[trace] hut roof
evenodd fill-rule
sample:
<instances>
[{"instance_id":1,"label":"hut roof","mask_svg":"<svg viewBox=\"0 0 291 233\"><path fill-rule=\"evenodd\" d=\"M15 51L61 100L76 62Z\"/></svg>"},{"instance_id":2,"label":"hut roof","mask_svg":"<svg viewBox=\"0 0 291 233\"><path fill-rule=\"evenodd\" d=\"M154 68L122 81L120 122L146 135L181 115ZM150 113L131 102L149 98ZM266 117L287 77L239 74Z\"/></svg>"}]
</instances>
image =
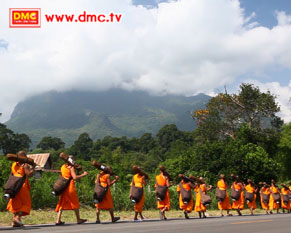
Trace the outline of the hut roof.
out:
<instances>
[{"instance_id":1,"label":"hut roof","mask_svg":"<svg viewBox=\"0 0 291 233\"><path fill-rule=\"evenodd\" d=\"M37 165L38 168L45 168L50 169L52 166L52 161L50 155L50 153L41 153L39 154L28 154L27 157L34 159L34 161Z\"/></svg>"}]
</instances>

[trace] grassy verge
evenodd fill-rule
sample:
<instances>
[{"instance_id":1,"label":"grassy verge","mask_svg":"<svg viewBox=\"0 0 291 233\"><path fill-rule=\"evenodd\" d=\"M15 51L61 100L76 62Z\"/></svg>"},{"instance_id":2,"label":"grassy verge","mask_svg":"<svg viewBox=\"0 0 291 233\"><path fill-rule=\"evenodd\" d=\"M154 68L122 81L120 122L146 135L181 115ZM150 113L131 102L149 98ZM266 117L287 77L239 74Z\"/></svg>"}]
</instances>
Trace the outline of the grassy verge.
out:
<instances>
[{"instance_id":1,"label":"grassy verge","mask_svg":"<svg viewBox=\"0 0 291 233\"><path fill-rule=\"evenodd\" d=\"M54 223L56 219L56 214L53 209L47 209L45 210L32 210L30 215L22 218L25 224L37 224ZM95 209L88 207L82 207L80 210L81 218L89 219L87 221L95 221L96 219ZM11 224L12 214L6 211L7 212L0 212L0 226L8 226ZM114 216L120 216L122 220L133 220L134 211L116 211ZM76 220L75 216L73 211L64 211L63 214L62 221L69 222L75 222ZM182 211L174 210L169 211L165 214L169 218L184 218L184 215ZM146 218L154 219L159 218L159 214L158 210L147 210L143 212L143 213ZM100 216L102 221L110 221L109 211L102 211ZM219 216L219 210L210 210L206 212L210 216ZM260 214L265 213L264 210L258 209L255 210L255 214ZM193 211L189 216L192 217L198 217L198 213ZM243 210L242 213L245 214L250 214L249 210ZM235 215L236 211L231 212Z\"/></svg>"}]
</instances>

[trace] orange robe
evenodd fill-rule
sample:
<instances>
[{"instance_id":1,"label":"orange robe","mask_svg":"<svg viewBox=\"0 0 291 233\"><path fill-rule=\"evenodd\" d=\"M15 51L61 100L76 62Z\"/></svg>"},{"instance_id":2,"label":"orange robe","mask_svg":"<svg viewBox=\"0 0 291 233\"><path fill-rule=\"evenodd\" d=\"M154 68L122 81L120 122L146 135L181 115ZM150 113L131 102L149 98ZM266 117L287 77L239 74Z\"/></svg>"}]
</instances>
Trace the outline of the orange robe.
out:
<instances>
[{"instance_id":1,"label":"orange robe","mask_svg":"<svg viewBox=\"0 0 291 233\"><path fill-rule=\"evenodd\" d=\"M195 212L199 212L201 211L205 212L206 211L206 207L201 203L201 196L200 189L205 195L207 190L207 189L205 185L197 185L194 190L196 193L195 210Z\"/></svg>"},{"instance_id":2,"label":"orange robe","mask_svg":"<svg viewBox=\"0 0 291 233\"><path fill-rule=\"evenodd\" d=\"M157 201L157 208L161 210L165 208L168 212L170 208L170 197L169 190L167 190L166 193L164 200L160 201ZM158 185L162 186L166 186L167 184L166 180L162 174L161 174L157 176L156 177L156 181Z\"/></svg>"},{"instance_id":3,"label":"orange robe","mask_svg":"<svg viewBox=\"0 0 291 233\"><path fill-rule=\"evenodd\" d=\"M224 202L218 202L218 208L221 210L227 210L232 209L230 202L230 201L227 191L226 192L226 196L224 200L222 201ZM224 181L224 179L223 181L222 179L217 182L217 187L221 190L226 190L227 187Z\"/></svg>"},{"instance_id":4,"label":"orange robe","mask_svg":"<svg viewBox=\"0 0 291 233\"><path fill-rule=\"evenodd\" d=\"M182 195L180 191L180 187L178 184L177 188L177 192L179 192L179 205L180 209L181 209L188 212L189 213L191 213L193 209L194 204L193 201L193 195L191 195L191 199L189 203L187 204L184 203L182 199ZM182 180L181 183L182 183L182 187L186 190L188 191L191 190L191 187L186 183Z\"/></svg>"},{"instance_id":5,"label":"orange robe","mask_svg":"<svg viewBox=\"0 0 291 233\"><path fill-rule=\"evenodd\" d=\"M143 193L142 197L140 201L134 205L134 211L137 212L141 213L142 212L145 198L144 192L143 190ZM143 177L138 174L137 174L133 176L133 179L136 187L142 188L143 186L144 181ZM131 182L130 186L134 185Z\"/></svg>"},{"instance_id":6,"label":"orange robe","mask_svg":"<svg viewBox=\"0 0 291 233\"><path fill-rule=\"evenodd\" d=\"M26 179L22 187L15 197L10 199L7 205L7 210L13 213L22 212L22 216L28 215L30 214L31 206L30 187L30 186L27 176ZM11 167L11 171L13 175L18 177L22 177L25 175L25 171L23 167L20 163L16 162L14 162Z\"/></svg>"},{"instance_id":7,"label":"orange robe","mask_svg":"<svg viewBox=\"0 0 291 233\"><path fill-rule=\"evenodd\" d=\"M238 183L233 183L232 187L236 190L240 190L241 191L240 198L237 200L233 201L232 206L233 209L237 209L242 210L244 209L244 193L242 189L242 186Z\"/></svg>"},{"instance_id":8,"label":"orange robe","mask_svg":"<svg viewBox=\"0 0 291 233\"><path fill-rule=\"evenodd\" d=\"M270 195L270 190L271 189L267 188L262 187L260 191L260 193L262 193L266 195ZM261 205L263 209L268 210L269 208L269 203L266 205L263 201L262 194L260 200L261 198Z\"/></svg>"},{"instance_id":9,"label":"orange robe","mask_svg":"<svg viewBox=\"0 0 291 233\"><path fill-rule=\"evenodd\" d=\"M291 199L289 202L289 208L291 211ZM289 186L289 190L291 193L291 186Z\"/></svg>"},{"instance_id":10,"label":"orange robe","mask_svg":"<svg viewBox=\"0 0 291 233\"><path fill-rule=\"evenodd\" d=\"M281 198L281 206L284 210L285 209L289 210L290 208L290 199L287 205L285 204L283 200L283 196ZM282 195L288 195L289 195L289 191L290 193L289 189L285 189L284 186L281 190Z\"/></svg>"},{"instance_id":11,"label":"orange robe","mask_svg":"<svg viewBox=\"0 0 291 233\"><path fill-rule=\"evenodd\" d=\"M257 207L256 202L256 195L255 191L256 191L254 187L253 187L249 184L245 187L246 191L246 192L253 193L254 193L254 198L252 202L247 202L248 207L254 209L258 208Z\"/></svg>"},{"instance_id":12,"label":"orange robe","mask_svg":"<svg viewBox=\"0 0 291 233\"><path fill-rule=\"evenodd\" d=\"M111 193L109 187L104 198L101 203L95 204L95 207L99 209L108 210L113 208L113 202ZM100 185L106 188L108 186L107 181L108 178L110 178L110 176L111 175L103 173L105 174L100 174ZM97 183L97 179L98 175L97 175L95 183Z\"/></svg>"},{"instance_id":13,"label":"orange robe","mask_svg":"<svg viewBox=\"0 0 291 233\"><path fill-rule=\"evenodd\" d=\"M79 209L79 202L78 197L76 191L75 185L75 181L72 179L71 179L70 183L64 192L59 196L59 200L55 210L57 212L61 210L70 210ZM61 168L61 174L64 178L69 179L72 177L70 169L67 164L64 164Z\"/></svg>"},{"instance_id":14,"label":"orange robe","mask_svg":"<svg viewBox=\"0 0 291 233\"><path fill-rule=\"evenodd\" d=\"M274 199L272 194L270 196L269 206L270 210L277 209L279 209L280 205L279 207L279 203L275 203ZM271 186L270 189L272 193L273 193L279 193L279 189L277 187Z\"/></svg>"}]
</instances>

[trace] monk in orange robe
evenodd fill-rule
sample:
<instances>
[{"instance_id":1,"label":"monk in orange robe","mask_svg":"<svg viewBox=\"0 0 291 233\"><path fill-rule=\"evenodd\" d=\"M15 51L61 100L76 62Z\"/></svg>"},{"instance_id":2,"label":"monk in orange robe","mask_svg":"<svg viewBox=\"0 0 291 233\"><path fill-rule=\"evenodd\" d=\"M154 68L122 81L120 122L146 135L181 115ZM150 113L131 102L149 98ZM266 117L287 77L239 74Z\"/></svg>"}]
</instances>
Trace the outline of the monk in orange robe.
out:
<instances>
[{"instance_id":1,"label":"monk in orange robe","mask_svg":"<svg viewBox=\"0 0 291 233\"><path fill-rule=\"evenodd\" d=\"M80 218L79 209L79 202L75 186L75 181L87 175L88 174L85 170L81 175L77 175L75 169L70 163L67 163L61 166L61 175L66 179L71 179L70 183L64 192L59 196L59 200L55 210L58 213L56 225L62 225L65 223L61 221L61 218L63 210L74 210L78 224L81 224L87 221L86 219L82 219ZM73 156L70 156L71 159L74 159Z\"/></svg>"},{"instance_id":2,"label":"monk in orange robe","mask_svg":"<svg viewBox=\"0 0 291 233\"><path fill-rule=\"evenodd\" d=\"M234 200L233 198L232 208L237 210L239 216L241 216L241 210L245 209L244 208L244 195L243 188L244 190L244 185L241 181L240 183L238 176L232 175L234 181L231 187L233 189L236 191L240 191L240 196L238 200Z\"/></svg>"},{"instance_id":3,"label":"monk in orange robe","mask_svg":"<svg viewBox=\"0 0 291 233\"><path fill-rule=\"evenodd\" d=\"M274 180L272 180L271 183L270 191L271 191L270 199L269 204L270 211L271 215L273 212L271 212L275 209L277 210L277 214L279 213L280 203L276 203L274 199L272 194L275 193L275 194L279 193L280 195L280 191L277 185L276 185Z\"/></svg>"},{"instance_id":4,"label":"monk in orange robe","mask_svg":"<svg viewBox=\"0 0 291 233\"><path fill-rule=\"evenodd\" d=\"M271 192L270 190L270 186L264 182L263 185L263 186L260 190L260 192L261 206L264 210L265 208L266 214L269 214L269 201L268 203L264 203L263 199L263 195L262 194L266 195L270 197Z\"/></svg>"},{"instance_id":5,"label":"monk in orange robe","mask_svg":"<svg viewBox=\"0 0 291 233\"><path fill-rule=\"evenodd\" d=\"M19 162L14 162L12 165L11 170L12 174L17 177L22 177L26 174L26 178L21 188L14 198L10 198L10 199L7 205L7 210L13 213L12 226L15 227L21 227L24 225L20 217L25 216L30 214L31 207L30 186L29 182L27 177L30 177L34 171L34 168L25 163L23 164ZM26 158L26 153L23 151L19 151L17 154L21 156L25 156Z\"/></svg>"},{"instance_id":6,"label":"monk in orange robe","mask_svg":"<svg viewBox=\"0 0 291 233\"><path fill-rule=\"evenodd\" d=\"M194 211L199 213L199 218L206 218L206 217L205 213L207 209L205 205L202 204L201 199L201 193L205 194L206 195L208 190L209 192L212 188L211 184L208 188L203 178L201 176L199 179L199 183L195 185L194 192L195 190L196 196L195 207Z\"/></svg>"},{"instance_id":7,"label":"monk in orange robe","mask_svg":"<svg viewBox=\"0 0 291 233\"><path fill-rule=\"evenodd\" d=\"M283 199L283 195L285 195L289 196L290 192L289 188L284 184L282 184L281 193L282 194L281 197L281 206L283 210L283 214L284 213L286 209L289 214L290 211L290 201L289 199L288 203L285 203Z\"/></svg>"},{"instance_id":8,"label":"monk in orange robe","mask_svg":"<svg viewBox=\"0 0 291 233\"><path fill-rule=\"evenodd\" d=\"M99 179L100 185L104 187L104 188L108 188L104 198L100 203L96 204L95 203L96 210L96 214L97 218L96 223L100 223L100 211L103 210L109 210L112 222L115 222L119 220L121 218L119 217L114 217L113 206L113 202L111 193L109 187L111 187L119 178L117 175L113 181L110 181L110 174L107 174L103 171L102 171L96 176L96 180L95 183L97 183L97 179Z\"/></svg>"},{"instance_id":9,"label":"monk in orange robe","mask_svg":"<svg viewBox=\"0 0 291 233\"><path fill-rule=\"evenodd\" d=\"M253 211L257 208L256 203L256 197L257 197L256 195L257 189L252 181L253 180L248 179L248 184L245 188L246 192L251 193L255 194L254 195L253 201L247 201L247 204L250 209L251 213L251 215L254 215Z\"/></svg>"},{"instance_id":10,"label":"monk in orange robe","mask_svg":"<svg viewBox=\"0 0 291 233\"><path fill-rule=\"evenodd\" d=\"M227 211L227 216L232 216L229 211L230 210L232 209L230 202L230 200L227 191L227 184L225 179L225 175L223 174L221 174L220 177L221 178L217 183L217 188L221 190L225 190L226 191L226 195L225 199L221 202L218 202L218 207L220 211L220 215L223 216L224 216L222 211L225 210Z\"/></svg>"},{"instance_id":11,"label":"monk in orange robe","mask_svg":"<svg viewBox=\"0 0 291 233\"><path fill-rule=\"evenodd\" d=\"M193 195L191 193L191 199L188 203L184 203L182 197L180 186L178 184L177 189L178 194L179 192L179 205L180 209L184 211L185 218L188 219L190 219L189 218L188 214L192 212L194 205L193 199ZM188 191L192 191L190 190L195 188L191 182L184 181L182 178L181 182L180 182L184 190Z\"/></svg>"},{"instance_id":12,"label":"monk in orange robe","mask_svg":"<svg viewBox=\"0 0 291 233\"><path fill-rule=\"evenodd\" d=\"M145 198L144 191L143 192L141 200L137 203L135 203L134 208L135 213L134 217L134 221L141 221L145 218L144 217L142 214L144 203ZM143 188L143 186L147 184L147 180L146 180L144 175L139 173L138 173L133 176L133 179L135 187L142 188ZM131 187L130 190L130 194L129 198L131 199L131 193L132 189ZM136 217L138 217L139 214L140 216L140 220ZM132 187L133 185L133 183L131 183L130 186Z\"/></svg>"},{"instance_id":13,"label":"monk in orange robe","mask_svg":"<svg viewBox=\"0 0 291 233\"><path fill-rule=\"evenodd\" d=\"M157 187L157 185L162 186L166 186L167 188L165 198L162 200L158 200L157 203L157 207L160 211L160 219L162 220L166 220L165 212L170 210L170 196L168 188L172 185L170 185L169 177L165 175L163 171L161 169L161 173L157 176L156 177L156 182L155 187Z\"/></svg>"}]
</instances>

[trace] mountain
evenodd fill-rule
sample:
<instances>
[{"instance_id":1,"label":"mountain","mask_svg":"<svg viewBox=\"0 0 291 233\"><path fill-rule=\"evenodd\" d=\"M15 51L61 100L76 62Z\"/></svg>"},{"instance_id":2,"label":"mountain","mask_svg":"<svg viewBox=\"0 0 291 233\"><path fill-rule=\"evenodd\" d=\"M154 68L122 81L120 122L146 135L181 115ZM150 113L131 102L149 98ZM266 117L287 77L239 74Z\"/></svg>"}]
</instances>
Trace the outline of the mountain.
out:
<instances>
[{"instance_id":1,"label":"mountain","mask_svg":"<svg viewBox=\"0 0 291 233\"><path fill-rule=\"evenodd\" d=\"M189 131L193 130L196 125L189 113L195 109L204 108L210 97L206 95L202 94L195 96L189 97L169 95L163 96L153 96L141 91L134 91L130 92L117 89L111 89L111 90L99 92L88 92L72 91L60 93L54 91L35 96L18 103L14 110L10 119L6 124L11 129L16 132L26 133L32 140L34 148L44 136L52 136L59 137L65 142L67 146L71 145L81 133L87 132L92 139L102 138L107 135L119 137L121 136L138 137L146 133L157 133L160 128L167 124L175 123L180 130Z\"/></svg>"}]
</instances>

